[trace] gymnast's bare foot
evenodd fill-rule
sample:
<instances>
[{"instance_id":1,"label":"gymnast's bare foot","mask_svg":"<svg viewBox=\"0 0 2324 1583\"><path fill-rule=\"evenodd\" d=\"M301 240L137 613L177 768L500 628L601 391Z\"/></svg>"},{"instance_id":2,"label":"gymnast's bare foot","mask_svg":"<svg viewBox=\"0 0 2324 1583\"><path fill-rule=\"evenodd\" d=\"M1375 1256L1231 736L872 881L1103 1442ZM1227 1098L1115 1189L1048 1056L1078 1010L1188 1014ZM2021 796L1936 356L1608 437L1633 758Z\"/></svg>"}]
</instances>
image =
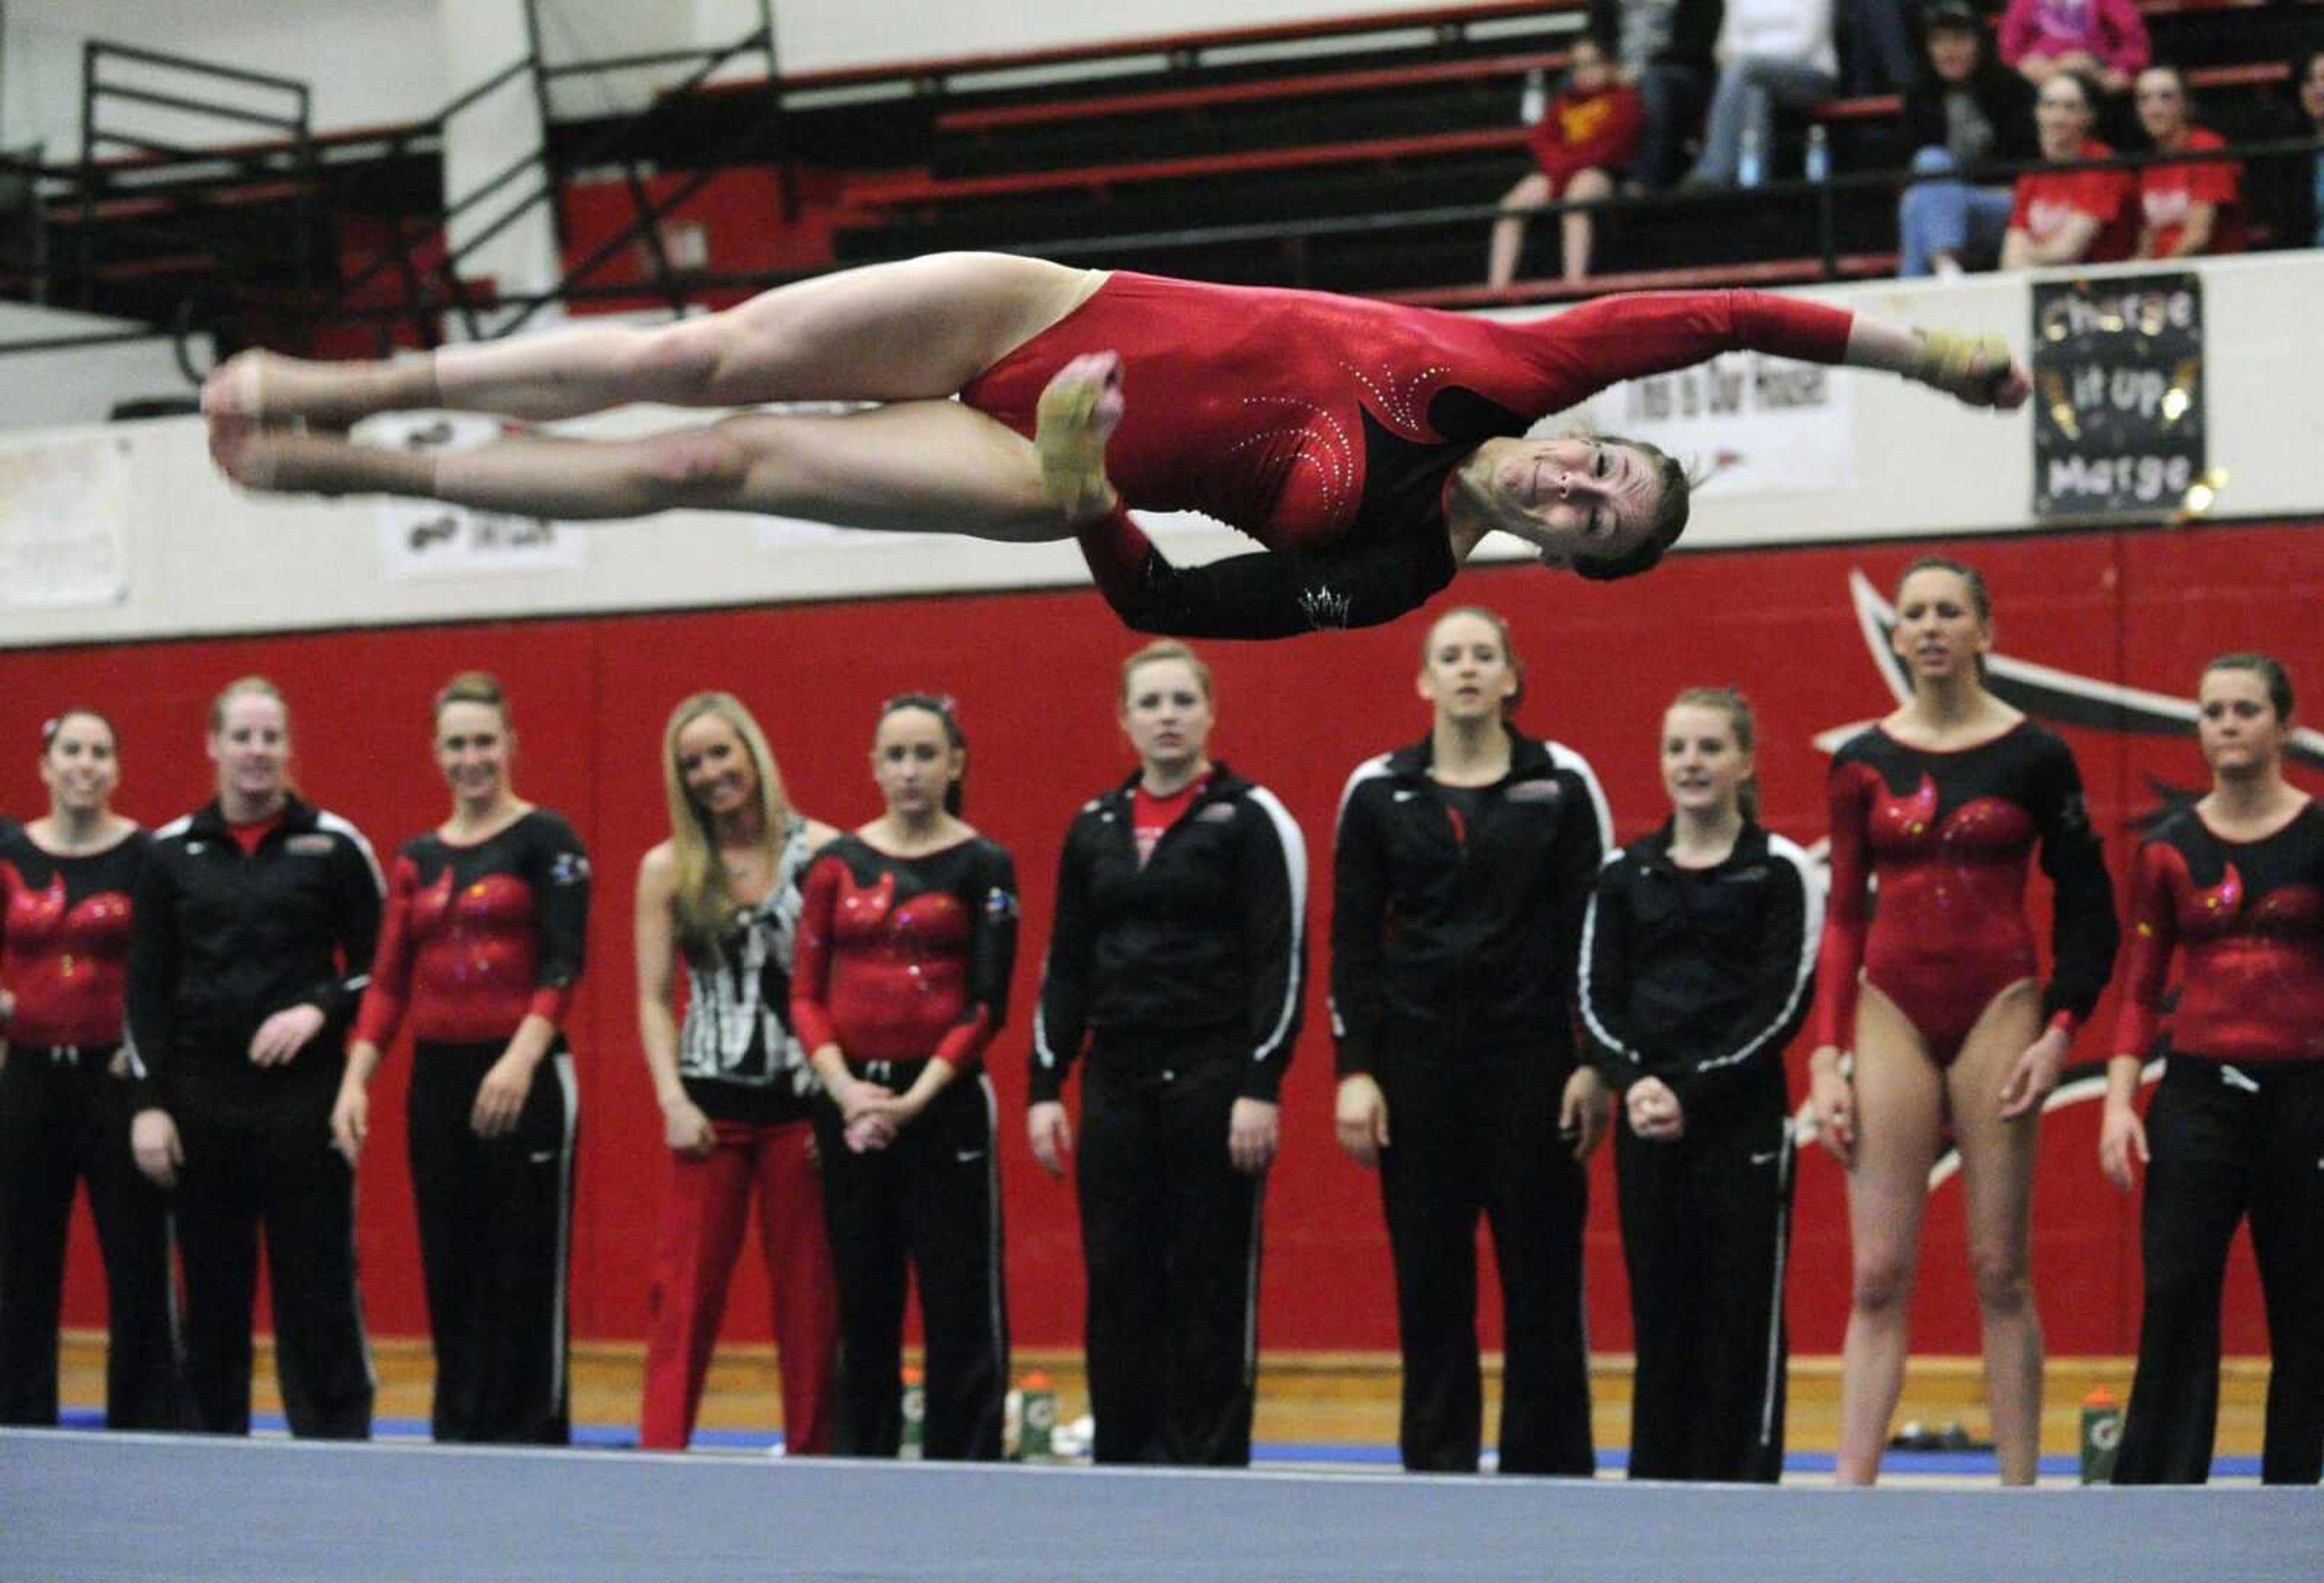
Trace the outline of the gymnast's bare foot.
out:
<instances>
[{"instance_id":1,"label":"gymnast's bare foot","mask_svg":"<svg viewBox=\"0 0 2324 1583\"><path fill-rule=\"evenodd\" d=\"M203 386L200 409L207 417L272 424L302 419L310 424L344 428L381 411L433 406L435 394L432 360L342 362L309 361L263 349L248 349L214 368Z\"/></svg>"},{"instance_id":2,"label":"gymnast's bare foot","mask_svg":"<svg viewBox=\"0 0 2324 1583\"><path fill-rule=\"evenodd\" d=\"M244 418L213 413L208 419L208 447L214 462L226 476L247 489L271 492L343 493L343 465L352 444L343 436L329 432L305 432L284 426L261 424Z\"/></svg>"},{"instance_id":3,"label":"gymnast's bare foot","mask_svg":"<svg viewBox=\"0 0 2324 1583\"><path fill-rule=\"evenodd\" d=\"M1076 526L1112 511L1119 499L1105 473L1105 448L1124 414L1122 362L1115 352L1078 355L1060 369L1042 392L1037 410L1036 447L1047 498Z\"/></svg>"}]
</instances>

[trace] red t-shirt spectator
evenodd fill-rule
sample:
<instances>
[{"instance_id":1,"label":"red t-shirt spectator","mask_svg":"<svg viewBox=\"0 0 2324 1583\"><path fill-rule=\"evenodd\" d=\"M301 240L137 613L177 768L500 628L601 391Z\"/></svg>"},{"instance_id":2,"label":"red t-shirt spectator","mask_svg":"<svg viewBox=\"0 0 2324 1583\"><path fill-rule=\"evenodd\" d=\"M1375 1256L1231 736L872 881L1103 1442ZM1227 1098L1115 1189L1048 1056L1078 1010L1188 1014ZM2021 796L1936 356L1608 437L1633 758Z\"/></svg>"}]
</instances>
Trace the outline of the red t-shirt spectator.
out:
<instances>
[{"instance_id":1,"label":"red t-shirt spectator","mask_svg":"<svg viewBox=\"0 0 2324 1583\"><path fill-rule=\"evenodd\" d=\"M2074 216L2088 216L2098 222L2098 232L2079 262L2107 262L2128 258L2135 244L2135 180L2125 170L2038 171L2021 176L2015 184L2008 229L2024 231L2036 244L2048 243ZM2101 142L2088 139L2075 153L2078 161L2110 158L2113 151Z\"/></svg>"},{"instance_id":2,"label":"red t-shirt spectator","mask_svg":"<svg viewBox=\"0 0 2324 1583\"><path fill-rule=\"evenodd\" d=\"M2138 194L2144 225L2154 233L2150 256L2160 258L2173 256L2191 206L2203 202L2215 207L2211 236L2202 251L2210 254L2241 251L2241 227L2234 213L2243 169L2236 161L2217 162L2151 166L2139 172ZM2218 133L2196 126L2188 131L2183 152L2225 149L2227 143Z\"/></svg>"},{"instance_id":3,"label":"red t-shirt spectator","mask_svg":"<svg viewBox=\"0 0 2324 1583\"><path fill-rule=\"evenodd\" d=\"M1635 88L1617 84L1594 94L1577 94L1570 89L1559 92L1531 133L1529 150L1551 184L1553 197L1562 192L1575 174L1591 167L1619 173L1634 155L1643 124L1642 102Z\"/></svg>"}]
</instances>

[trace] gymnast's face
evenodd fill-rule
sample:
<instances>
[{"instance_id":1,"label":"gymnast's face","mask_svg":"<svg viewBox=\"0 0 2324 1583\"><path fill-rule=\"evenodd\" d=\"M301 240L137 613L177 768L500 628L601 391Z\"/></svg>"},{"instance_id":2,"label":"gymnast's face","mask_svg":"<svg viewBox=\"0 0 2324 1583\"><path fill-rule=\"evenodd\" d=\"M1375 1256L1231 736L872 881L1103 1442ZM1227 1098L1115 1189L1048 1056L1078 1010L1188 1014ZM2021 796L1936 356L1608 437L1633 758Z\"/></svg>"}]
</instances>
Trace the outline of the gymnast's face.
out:
<instances>
[{"instance_id":1,"label":"gymnast's face","mask_svg":"<svg viewBox=\"0 0 2324 1583\"><path fill-rule=\"evenodd\" d=\"M1897 621L1891 638L1894 650L1917 680L1940 681L1965 673L1974 674L1978 658L1991 648L1991 628L1978 609L1973 588L1966 578L1942 567L1924 567L1908 576L1899 587L1896 603Z\"/></svg>"},{"instance_id":2,"label":"gymnast's face","mask_svg":"<svg viewBox=\"0 0 2324 1583\"><path fill-rule=\"evenodd\" d=\"M1130 673L1120 708L1120 725L1145 768L1173 776L1204 761L1214 720L1213 704L1202 678L1185 660L1169 657L1148 661Z\"/></svg>"},{"instance_id":3,"label":"gymnast's face","mask_svg":"<svg viewBox=\"0 0 2324 1583\"><path fill-rule=\"evenodd\" d=\"M2276 713L2264 676L2245 668L2220 668L2205 672L2199 689L2199 741L2207 763L2221 780L2244 778L2271 773L2280 759L2290 724Z\"/></svg>"},{"instance_id":4,"label":"gymnast's face","mask_svg":"<svg viewBox=\"0 0 2324 1583\"><path fill-rule=\"evenodd\" d=\"M217 728L208 736L208 753L217 768L218 788L223 800L245 807L267 805L286 791L290 742L286 708L279 698L254 691L243 691L231 695L222 707Z\"/></svg>"},{"instance_id":5,"label":"gymnast's face","mask_svg":"<svg viewBox=\"0 0 2324 1583\"><path fill-rule=\"evenodd\" d=\"M490 805L505 792L514 741L502 711L492 704L463 700L447 703L438 712L435 749L437 760L455 796L464 803L479 805Z\"/></svg>"},{"instance_id":6,"label":"gymnast's face","mask_svg":"<svg viewBox=\"0 0 2324 1583\"><path fill-rule=\"evenodd\" d=\"M872 750L873 775L891 814L908 819L927 818L942 811L950 784L964 768L964 754L952 746L944 720L931 710L908 707L890 710L880 722Z\"/></svg>"},{"instance_id":7,"label":"gymnast's face","mask_svg":"<svg viewBox=\"0 0 2324 1583\"><path fill-rule=\"evenodd\" d=\"M1565 570L1582 561L1618 559L1646 541L1663 486L1657 470L1644 454L1633 446L1583 436L1514 442L1493 464L1489 485L1501 508L1498 525L1535 545L1544 566Z\"/></svg>"},{"instance_id":8,"label":"gymnast's face","mask_svg":"<svg viewBox=\"0 0 2324 1583\"><path fill-rule=\"evenodd\" d=\"M2303 111L2312 124L2324 126L2324 51L2316 51L2309 55L2302 67L2299 81L2299 98Z\"/></svg>"},{"instance_id":9,"label":"gymnast's face","mask_svg":"<svg viewBox=\"0 0 2324 1583\"><path fill-rule=\"evenodd\" d=\"M678 732L675 743L678 769L688 796L699 808L713 817L735 814L750 805L759 793L759 779L750 750L734 726L722 715L708 712L688 722Z\"/></svg>"},{"instance_id":10,"label":"gymnast's face","mask_svg":"<svg viewBox=\"0 0 2324 1583\"><path fill-rule=\"evenodd\" d=\"M1663 726L1660 761L1664 784L1674 809L1697 815L1739 808L1740 789L1753 773L1753 757L1739 742L1733 717L1724 709L1696 704L1681 704L1667 711Z\"/></svg>"},{"instance_id":11,"label":"gymnast's face","mask_svg":"<svg viewBox=\"0 0 2324 1583\"><path fill-rule=\"evenodd\" d=\"M1462 723L1499 719L1519 687L1518 673L1497 625L1476 612L1455 611L1437 622L1427 637L1416 687L1421 698L1432 705L1439 721Z\"/></svg>"},{"instance_id":12,"label":"gymnast's face","mask_svg":"<svg viewBox=\"0 0 2324 1583\"><path fill-rule=\"evenodd\" d=\"M119 779L114 732L103 718L89 713L77 713L61 717L40 761L40 777L49 790L52 813L59 815L105 811Z\"/></svg>"}]
</instances>

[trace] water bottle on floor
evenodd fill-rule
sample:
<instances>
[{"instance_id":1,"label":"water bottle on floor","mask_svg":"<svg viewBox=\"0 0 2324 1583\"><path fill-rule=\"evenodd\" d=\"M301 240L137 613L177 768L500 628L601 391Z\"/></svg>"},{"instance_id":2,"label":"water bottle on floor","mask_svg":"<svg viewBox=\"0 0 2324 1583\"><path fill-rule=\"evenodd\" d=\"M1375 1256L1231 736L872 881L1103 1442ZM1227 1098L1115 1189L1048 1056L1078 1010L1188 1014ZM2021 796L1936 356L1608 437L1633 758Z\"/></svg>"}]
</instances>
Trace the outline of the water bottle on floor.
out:
<instances>
[{"instance_id":1,"label":"water bottle on floor","mask_svg":"<svg viewBox=\"0 0 2324 1583\"><path fill-rule=\"evenodd\" d=\"M1048 1376L1041 1371L1028 1372L1022 1383L1018 1459L1029 1462L1050 1461L1056 1452L1055 1439L1057 1422L1057 1395Z\"/></svg>"},{"instance_id":2,"label":"water bottle on floor","mask_svg":"<svg viewBox=\"0 0 2324 1583\"><path fill-rule=\"evenodd\" d=\"M926 1391L922 1371L908 1366L902 1370L901 1438L899 1454L900 1459L920 1459L923 1455L925 1432Z\"/></svg>"},{"instance_id":3,"label":"water bottle on floor","mask_svg":"<svg viewBox=\"0 0 2324 1583\"><path fill-rule=\"evenodd\" d=\"M1738 186L1748 189L1760 185L1765 174L1765 151L1763 145L1763 130L1755 119L1745 125L1739 144L1736 174Z\"/></svg>"},{"instance_id":4,"label":"water bottle on floor","mask_svg":"<svg viewBox=\"0 0 2324 1583\"><path fill-rule=\"evenodd\" d=\"M2080 1420L2080 1469L2081 1484L2110 1484L2120 1442L2124 1411L2104 1386L2094 1387L2082 1404Z\"/></svg>"}]
</instances>

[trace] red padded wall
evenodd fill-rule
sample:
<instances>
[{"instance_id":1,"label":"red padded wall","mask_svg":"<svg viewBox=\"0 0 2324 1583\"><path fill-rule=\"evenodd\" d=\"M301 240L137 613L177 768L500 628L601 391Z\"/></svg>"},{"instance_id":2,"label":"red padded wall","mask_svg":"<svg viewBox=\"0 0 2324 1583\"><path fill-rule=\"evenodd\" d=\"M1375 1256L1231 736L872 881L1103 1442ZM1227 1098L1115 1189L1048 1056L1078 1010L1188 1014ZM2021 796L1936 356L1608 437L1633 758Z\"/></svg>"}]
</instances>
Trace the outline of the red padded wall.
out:
<instances>
[{"instance_id":1,"label":"red padded wall","mask_svg":"<svg viewBox=\"0 0 2324 1583\"><path fill-rule=\"evenodd\" d=\"M906 687L951 692L973 741L968 815L1017 854L1027 917L1012 1014L991 1060L1002 1099L1010 1288L1015 1334L1028 1346L1075 1345L1082 1320L1077 1230L1069 1189L1039 1173L1021 1143L1025 1031L1046 940L1058 841L1074 807L1130 765L1111 717L1114 665L1135 643L1090 593L1063 591L0 653L0 809L27 818L42 806L34 768L38 722L69 701L102 706L119 722L124 758L124 810L158 824L208 795L202 713L216 687L247 670L273 676L292 702L302 787L361 825L383 851L441 817L444 798L427 756L427 698L452 670L483 666L504 677L519 711L521 790L572 818L598 868L588 975L573 1026L584 1102L573 1314L584 1338L637 1338L642 1330L650 1231L666 1180L659 1120L633 1038L629 886L640 854L666 833L656 755L660 723L679 696L706 686L734 690L761 713L799 805L844 824L877 811L864 756L876 703ZM1757 701L1767 823L1805 844L1821 836L1820 732L1890 707L1848 602L1848 574L1859 567L1886 587L1918 548L1847 547L1688 556L1640 582L1598 588L1517 566L1466 575L1456 593L1509 613L1529 672L1522 724L1576 747L1598 766L1626 840L1663 816L1651 744L1661 704L1683 685L1732 680ZM2319 565L2310 527L2282 526L1978 540L1949 546L1987 570L1997 600L2004 651L2081 676L2184 695L2204 658L2227 647L2262 646L2290 658L2310 689ZM1208 645L1221 690L1217 753L1277 791L1304 825L1312 853L1311 937L1328 934L1331 819L1344 776L1358 760L1425 729L1411 686L1422 621L1275 645ZM1333 1145L1323 949L1317 944L1305 1030L1286 1091L1286 1148L1268 1194L1261 1342L1273 1348L1393 1348L1396 1330L1375 1185ZM2095 1105L2076 1106L2046 1124L2035 1272L2054 1351L2121 1354L2135 1346L2137 1299L2136 1212L2097 1175ZM406 1066L400 1054L379 1079L360 1206L367 1313L382 1335L425 1330L401 1118ZM1837 1351L1848 1289L1842 1178L1818 1155L1800 1173L1790 1311L1798 1351ZM2191 787L2203 776L2190 742L2069 729L2118 875L2155 779ZM1914 1342L1922 1350L1973 1353L1978 1339L1955 1184L1941 1190L1929 1220ZM1607 1158L1594 1164L1589 1278L1591 1338L1600 1349L1626 1349L1629 1329ZM2238 1252L2229 1297L2228 1350L2265 1349L2247 1255ZM98 1322L102 1286L85 1219L76 1227L68 1321ZM764 1283L746 1267L729 1311L731 1337L765 1338ZM2102 1058L2104 1037L2090 1033L2075 1058Z\"/></svg>"}]
</instances>

